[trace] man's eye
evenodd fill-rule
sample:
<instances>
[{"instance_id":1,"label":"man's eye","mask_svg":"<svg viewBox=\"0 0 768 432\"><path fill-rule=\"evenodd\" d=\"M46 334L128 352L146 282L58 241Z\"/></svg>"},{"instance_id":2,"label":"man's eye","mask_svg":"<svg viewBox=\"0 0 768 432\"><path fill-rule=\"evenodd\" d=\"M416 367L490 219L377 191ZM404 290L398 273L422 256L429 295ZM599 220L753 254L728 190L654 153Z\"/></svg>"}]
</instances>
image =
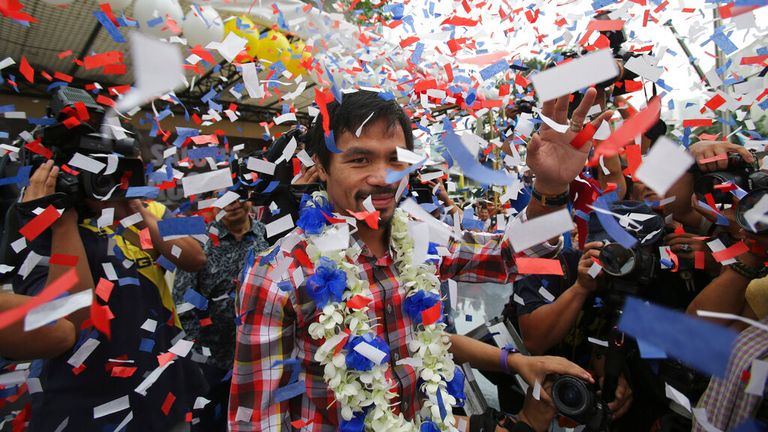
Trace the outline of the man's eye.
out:
<instances>
[{"instance_id":1,"label":"man's eye","mask_svg":"<svg viewBox=\"0 0 768 432\"><path fill-rule=\"evenodd\" d=\"M367 159L365 158L358 158L350 160L350 163L359 164L368 162L367 161Z\"/></svg>"}]
</instances>

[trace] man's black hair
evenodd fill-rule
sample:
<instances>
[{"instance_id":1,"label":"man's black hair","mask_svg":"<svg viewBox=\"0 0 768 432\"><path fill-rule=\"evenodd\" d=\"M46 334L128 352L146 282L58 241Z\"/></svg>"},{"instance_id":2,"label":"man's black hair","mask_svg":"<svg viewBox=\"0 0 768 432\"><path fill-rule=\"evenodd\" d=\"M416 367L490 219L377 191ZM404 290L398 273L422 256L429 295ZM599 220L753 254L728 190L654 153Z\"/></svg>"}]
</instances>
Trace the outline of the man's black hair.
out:
<instances>
[{"instance_id":1,"label":"man's black hair","mask_svg":"<svg viewBox=\"0 0 768 432\"><path fill-rule=\"evenodd\" d=\"M369 125L385 120L388 131L399 125L402 129L405 137L405 142L407 150L413 150L414 144L411 122L409 118L396 100L385 100L376 92L364 90L360 90L353 93L344 94L341 105L336 100L328 104L327 108L330 119L330 129L333 133L334 139L337 140L346 132L354 134L359 127L365 122ZM331 152L326 145L322 114L319 114L309 131L308 146L318 158L321 165L327 170L329 166Z\"/></svg>"}]
</instances>

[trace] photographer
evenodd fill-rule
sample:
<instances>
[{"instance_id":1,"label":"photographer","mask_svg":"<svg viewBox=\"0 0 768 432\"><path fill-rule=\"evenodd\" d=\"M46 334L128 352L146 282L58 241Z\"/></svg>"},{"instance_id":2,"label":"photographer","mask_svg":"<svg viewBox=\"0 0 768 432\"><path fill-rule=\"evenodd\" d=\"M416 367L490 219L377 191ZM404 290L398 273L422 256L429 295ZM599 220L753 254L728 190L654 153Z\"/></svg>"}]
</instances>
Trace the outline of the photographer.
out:
<instances>
[{"instance_id":1,"label":"photographer","mask_svg":"<svg viewBox=\"0 0 768 432\"><path fill-rule=\"evenodd\" d=\"M72 293L93 289L95 293L90 311L82 309L68 315L76 329L82 329L78 342L71 351L33 368L33 376L39 378L43 391L32 394L32 413L29 431L49 431L57 429L64 421L72 430L97 430L119 423L126 415L97 415L90 409L127 397L133 416L128 430L165 431L185 425L184 418L196 396L204 391L202 377L198 368L185 358L168 352L180 334L170 291L165 283L164 272L155 262L159 253L173 265L189 270L198 270L207 261L199 244L191 238L163 241L159 233L158 220L171 216L162 205L152 202L146 204L139 200L119 199L104 202L84 197L83 202L65 210L50 228L31 241L22 253L29 257L33 252L40 256L66 255L73 258L76 276ZM35 169L17 207L23 225L34 217L34 210L48 206L56 189L60 168L49 161ZM19 294L35 295L67 272L72 264L50 263L48 267L39 264L25 277L17 275L12 288ZM79 219L78 211L95 215L108 208L112 209L116 218L124 218L138 212L143 220L127 228L97 227L93 219ZM139 392L146 375L158 370L158 355L167 356L164 365L145 391ZM159 409L171 393L175 398L165 412ZM140 240L143 228L149 235Z\"/></svg>"}]
</instances>

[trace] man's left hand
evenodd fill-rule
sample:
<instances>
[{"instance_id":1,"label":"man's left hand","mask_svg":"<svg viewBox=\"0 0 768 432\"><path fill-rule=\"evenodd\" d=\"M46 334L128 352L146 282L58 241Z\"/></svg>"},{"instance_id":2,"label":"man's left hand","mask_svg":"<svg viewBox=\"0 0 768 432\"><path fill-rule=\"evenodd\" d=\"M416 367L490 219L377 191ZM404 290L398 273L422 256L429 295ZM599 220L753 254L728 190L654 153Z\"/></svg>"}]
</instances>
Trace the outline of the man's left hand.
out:
<instances>
[{"instance_id":1,"label":"man's left hand","mask_svg":"<svg viewBox=\"0 0 768 432\"><path fill-rule=\"evenodd\" d=\"M536 176L536 187L541 193L554 194L562 192L567 186L583 169L592 144L585 144L578 149L570 144L575 136L579 133L589 111L595 100L597 92L594 88L589 88L569 121L568 112L570 94L556 99L544 102L541 113L560 124L569 124L569 129L561 133L542 123L538 132L534 134L527 148L528 152L526 162ZM609 120L614 112L606 110L590 122L597 129L604 120Z\"/></svg>"}]
</instances>

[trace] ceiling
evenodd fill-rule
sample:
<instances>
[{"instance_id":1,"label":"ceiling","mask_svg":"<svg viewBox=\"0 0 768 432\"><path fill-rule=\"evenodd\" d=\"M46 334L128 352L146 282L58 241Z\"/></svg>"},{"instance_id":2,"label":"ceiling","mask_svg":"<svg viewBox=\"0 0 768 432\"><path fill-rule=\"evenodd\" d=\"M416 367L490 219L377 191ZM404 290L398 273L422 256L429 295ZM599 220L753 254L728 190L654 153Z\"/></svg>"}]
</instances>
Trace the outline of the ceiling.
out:
<instances>
[{"instance_id":1,"label":"ceiling","mask_svg":"<svg viewBox=\"0 0 768 432\"><path fill-rule=\"evenodd\" d=\"M105 88L115 85L131 85L133 81L128 43L116 43L94 16L93 12L99 10L95 0L78 0L65 7L55 7L39 1L25 2L25 10L39 21L25 27L5 17L0 17L0 61L10 56L17 64L3 70L3 75L15 74L20 94L38 97L43 96L50 82L40 75L40 71L46 71L52 76L58 72L74 77L71 85L78 86L97 82ZM217 74L211 70L195 79L193 88L175 92L186 105L204 105L198 100L214 86L219 94L218 103L237 102L240 108L241 119L256 121L270 120L282 110L281 95L276 93L259 100L244 98L239 101L227 91L240 79L240 75L234 66L222 61L222 68ZM111 51L123 52L127 73L119 75L106 75L98 68L88 70L74 63L74 59ZM293 101L298 118L306 118L307 108L314 100L313 82L309 81L306 90ZM23 55L36 72L34 86L21 78L18 69ZM280 93L284 94L296 90L296 83L279 86ZM185 13L190 10L191 1L183 0L180 3ZM0 92L14 92L8 85L2 85ZM120 28L120 32L125 36L134 28ZM127 17L133 16L132 6L124 11ZM225 19L231 15L219 10L221 16ZM59 56L71 49L72 55ZM188 49L184 48L183 57L189 55ZM280 79L284 83L290 80Z\"/></svg>"}]
</instances>

